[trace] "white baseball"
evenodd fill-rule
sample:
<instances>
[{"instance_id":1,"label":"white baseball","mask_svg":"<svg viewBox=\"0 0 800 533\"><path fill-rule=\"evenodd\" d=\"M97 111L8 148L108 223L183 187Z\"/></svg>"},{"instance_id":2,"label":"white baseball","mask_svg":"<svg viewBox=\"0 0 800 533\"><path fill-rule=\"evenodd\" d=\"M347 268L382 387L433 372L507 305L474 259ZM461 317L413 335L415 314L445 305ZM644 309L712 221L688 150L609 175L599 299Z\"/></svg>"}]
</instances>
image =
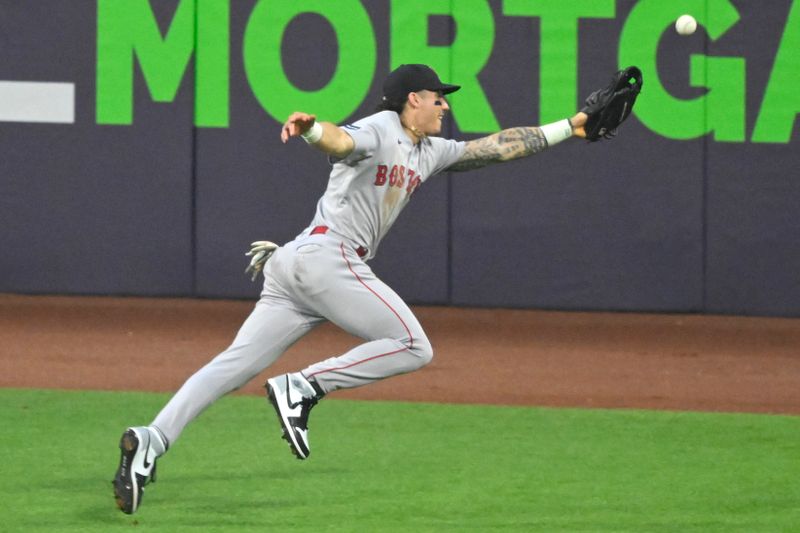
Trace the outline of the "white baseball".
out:
<instances>
[{"instance_id":1,"label":"white baseball","mask_svg":"<svg viewBox=\"0 0 800 533\"><path fill-rule=\"evenodd\" d=\"M694 17L688 14L684 14L679 17L675 23L675 27L678 34L683 35L690 35L694 33L697 27L697 22Z\"/></svg>"}]
</instances>

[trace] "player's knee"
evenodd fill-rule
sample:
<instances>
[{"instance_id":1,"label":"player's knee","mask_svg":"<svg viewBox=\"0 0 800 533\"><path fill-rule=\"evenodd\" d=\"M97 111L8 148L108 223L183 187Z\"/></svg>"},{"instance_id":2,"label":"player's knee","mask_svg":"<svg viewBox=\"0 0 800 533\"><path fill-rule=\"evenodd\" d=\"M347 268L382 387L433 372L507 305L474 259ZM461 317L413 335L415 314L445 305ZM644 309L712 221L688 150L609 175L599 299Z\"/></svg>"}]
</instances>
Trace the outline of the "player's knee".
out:
<instances>
[{"instance_id":1,"label":"player's knee","mask_svg":"<svg viewBox=\"0 0 800 533\"><path fill-rule=\"evenodd\" d=\"M413 339L413 343L409 349L416 357L419 369L431 362L433 358L433 350L429 340L423 336L418 338Z\"/></svg>"}]
</instances>

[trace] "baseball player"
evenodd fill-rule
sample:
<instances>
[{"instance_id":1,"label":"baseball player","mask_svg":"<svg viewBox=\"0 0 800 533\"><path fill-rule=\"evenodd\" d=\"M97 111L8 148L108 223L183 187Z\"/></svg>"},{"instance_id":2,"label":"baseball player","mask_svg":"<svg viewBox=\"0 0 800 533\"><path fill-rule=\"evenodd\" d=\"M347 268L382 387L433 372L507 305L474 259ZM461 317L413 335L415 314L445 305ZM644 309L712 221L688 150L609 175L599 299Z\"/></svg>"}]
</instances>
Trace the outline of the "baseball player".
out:
<instances>
[{"instance_id":1,"label":"baseball player","mask_svg":"<svg viewBox=\"0 0 800 533\"><path fill-rule=\"evenodd\" d=\"M408 305L372 272L366 262L376 255L381 240L423 183L442 171L462 171L533 155L573 136L586 137L587 112L540 127L517 127L467 142L437 138L449 107L446 96L461 87L442 83L436 73L426 65L406 64L391 72L385 81L379 111L356 122L339 127L302 112L291 113L281 130L282 142L299 136L315 149L329 156L332 166L327 188L318 203L312 222L294 240L279 247L265 240L253 243L248 271L265 274L262 295L229 347L189 378L149 426L129 427L120 440L121 457L113 484L118 506L126 513L134 513L140 505L144 486L155 479L156 460L178 439L185 426L216 400L246 383L274 362L298 339L326 320L366 341L348 352L316 363L300 371L268 379L266 390L292 452L301 460L309 457L308 417L312 408L326 393L366 385L392 376L417 370L432 361L433 353L429 339Z\"/></svg>"}]
</instances>

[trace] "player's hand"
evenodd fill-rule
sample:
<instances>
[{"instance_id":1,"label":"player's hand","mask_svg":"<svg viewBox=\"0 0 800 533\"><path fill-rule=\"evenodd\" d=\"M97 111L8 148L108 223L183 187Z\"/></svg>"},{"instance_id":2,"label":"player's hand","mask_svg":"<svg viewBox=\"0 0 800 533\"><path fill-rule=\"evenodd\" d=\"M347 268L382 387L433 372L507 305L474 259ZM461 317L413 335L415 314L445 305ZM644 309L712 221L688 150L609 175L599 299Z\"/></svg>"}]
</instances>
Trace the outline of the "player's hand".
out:
<instances>
[{"instance_id":1,"label":"player's hand","mask_svg":"<svg viewBox=\"0 0 800 533\"><path fill-rule=\"evenodd\" d=\"M299 136L308 131L314 124L317 116L301 112L293 112L288 118L284 124L281 131L281 139L284 144L290 139L288 138Z\"/></svg>"},{"instance_id":2,"label":"player's hand","mask_svg":"<svg viewBox=\"0 0 800 533\"><path fill-rule=\"evenodd\" d=\"M585 125L588 119L588 115L583 112L579 112L570 118L570 122L573 128L573 134L578 137L582 138L586 137Z\"/></svg>"},{"instance_id":3,"label":"player's hand","mask_svg":"<svg viewBox=\"0 0 800 533\"><path fill-rule=\"evenodd\" d=\"M255 281L261 271L262 272L265 264L278 247L278 245L270 241L256 241L251 244L251 249L244 255L252 257L249 264L245 271L246 274L252 272L251 281Z\"/></svg>"}]
</instances>

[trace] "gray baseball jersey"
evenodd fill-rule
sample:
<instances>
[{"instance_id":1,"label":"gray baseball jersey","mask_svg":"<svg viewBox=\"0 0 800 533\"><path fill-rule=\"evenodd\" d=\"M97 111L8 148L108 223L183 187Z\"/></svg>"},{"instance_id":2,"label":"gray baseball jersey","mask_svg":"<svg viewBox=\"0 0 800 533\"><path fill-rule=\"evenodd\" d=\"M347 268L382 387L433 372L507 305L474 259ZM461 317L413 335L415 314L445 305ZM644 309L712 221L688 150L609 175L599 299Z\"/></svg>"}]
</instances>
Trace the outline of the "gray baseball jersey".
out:
<instances>
[{"instance_id":1,"label":"gray baseball jersey","mask_svg":"<svg viewBox=\"0 0 800 533\"><path fill-rule=\"evenodd\" d=\"M300 236L307 235L314 227L325 226L367 249L366 261L374 256L379 244L421 183L456 162L464 151L464 142L434 137L423 138L417 145L413 144L403 129L396 112L383 111L342 127L353 139L356 148L344 159L334 161L327 188L317 205L317 211L311 225Z\"/></svg>"},{"instance_id":2,"label":"gray baseball jersey","mask_svg":"<svg viewBox=\"0 0 800 533\"><path fill-rule=\"evenodd\" d=\"M430 343L419 322L404 301L374 274L365 261L374 256L380 242L421 183L456 162L463 152L465 143L438 138L425 138L415 145L404 131L396 113L385 110L342 128L354 139L355 148L347 157L334 161L327 189L318 203L316 214L310 226L293 240L277 250L264 267L265 280L260 300L242 326L231 345L190 378L152 422L173 444L188 423L221 396L242 386L270 365L295 342L317 325L327 320L367 341L345 353L316 363L302 370L304 376L315 381L324 392L364 385L384 378L418 369L430 361L433 353Z\"/></svg>"}]
</instances>

